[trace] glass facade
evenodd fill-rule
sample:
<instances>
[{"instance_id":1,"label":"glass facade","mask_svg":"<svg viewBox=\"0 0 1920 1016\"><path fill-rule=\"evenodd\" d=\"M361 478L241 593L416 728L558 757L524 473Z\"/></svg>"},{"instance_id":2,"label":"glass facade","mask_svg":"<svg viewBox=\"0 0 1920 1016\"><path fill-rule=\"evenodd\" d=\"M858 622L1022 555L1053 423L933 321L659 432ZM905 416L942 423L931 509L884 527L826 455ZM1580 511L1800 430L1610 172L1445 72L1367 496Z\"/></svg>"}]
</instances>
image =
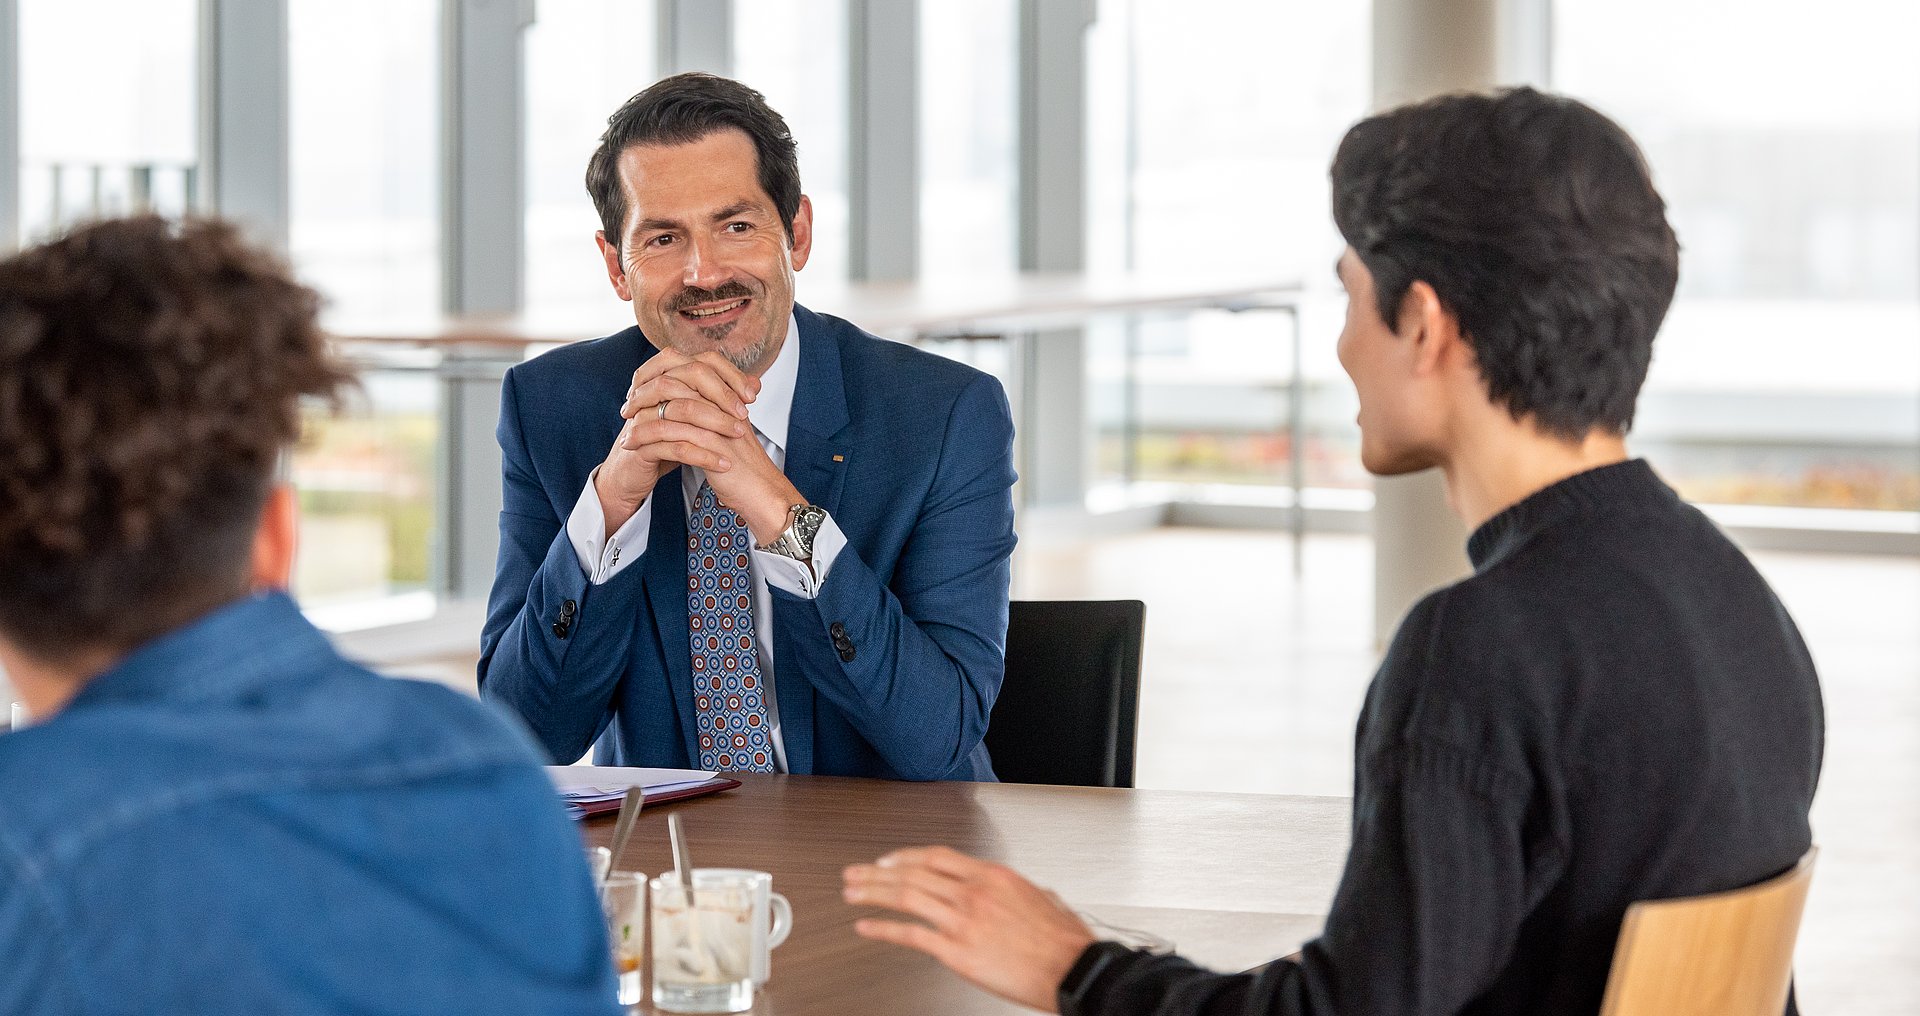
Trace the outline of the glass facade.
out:
<instances>
[{"instance_id":1,"label":"glass facade","mask_svg":"<svg viewBox=\"0 0 1920 1016\"><path fill-rule=\"evenodd\" d=\"M1705 502L1816 508L1920 510L1920 68L1910 48L1920 33L1920 8L1904 0L1832 0L1811 17L1803 5L1772 0L1746 5L1737 19L1707 0L1558 0L1554 7L1553 84L1609 113L1641 142L1682 245L1681 283L1659 341L1632 442L1690 497ZM1758 54L1792 54L1790 65Z\"/></svg>"},{"instance_id":2,"label":"glass facade","mask_svg":"<svg viewBox=\"0 0 1920 1016\"><path fill-rule=\"evenodd\" d=\"M115 0L17 0L19 39L19 205L21 238L28 243L49 237L82 220L149 210L176 216L193 208L198 200L198 4L193 0L157 0L136 4Z\"/></svg>"},{"instance_id":3,"label":"glass facade","mask_svg":"<svg viewBox=\"0 0 1920 1016\"><path fill-rule=\"evenodd\" d=\"M612 292L593 235L601 225L584 185L585 169L610 116L622 103L655 80L655 4L630 0L540 0L534 25L526 32L525 269L527 306L535 313L557 308L605 307L610 331L632 317Z\"/></svg>"},{"instance_id":4,"label":"glass facade","mask_svg":"<svg viewBox=\"0 0 1920 1016\"><path fill-rule=\"evenodd\" d=\"M288 6L290 253L302 277L328 297L333 313L358 318L435 314L440 310L439 157L439 84L440 6L437 0L292 0Z\"/></svg>"},{"instance_id":5,"label":"glass facade","mask_svg":"<svg viewBox=\"0 0 1920 1016\"><path fill-rule=\"evenodd\" d=\"M1351 391L1333 356L1340 306L1330 267L1342 247L1327 209L1326 170L1338 138L1366 109L1370 93L1371 4L1283 5L1251 0L1204 0L1172 6L1132 0L1102 0L1089 44L1089 265L1093 271L1123 271L1210 284L1227 279L1302 283L1309 289L1296 330L1272 313L1210 314L1104 323L1094 329L1089 364L1097 479L1177 484L1285 485L1291 474L1292 341L1302 341L1302 453L1309 486L1366 486L1358 461Z\"/></svg>"}]
</instances>

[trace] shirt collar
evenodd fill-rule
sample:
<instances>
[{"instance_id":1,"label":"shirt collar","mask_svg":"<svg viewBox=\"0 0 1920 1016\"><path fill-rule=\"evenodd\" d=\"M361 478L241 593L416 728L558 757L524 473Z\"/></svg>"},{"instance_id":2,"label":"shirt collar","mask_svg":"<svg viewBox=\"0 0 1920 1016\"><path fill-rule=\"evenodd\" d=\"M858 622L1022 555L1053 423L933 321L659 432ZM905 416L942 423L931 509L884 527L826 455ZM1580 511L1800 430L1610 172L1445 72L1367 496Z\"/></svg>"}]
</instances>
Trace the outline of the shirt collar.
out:
<instances>
[{"instance_id":1,"label":"shirt collar","mask_svg":"<svg viewBox=\"0 0 1920 1016\"><path fill-rule=\"evenodd\" d=\"M749 420L759 434L782 450L787 447L791 414L796 390L800 362L799 345L802 336L796 317L790 312L787 333L775 360L761 376L762 387L757 399L748 406Z\"/></svg>"},{"instance_id":2,"label":"shirt collar","mask_svg":"<svg viewBox=\"0 0 1920 1016\"><path fill-rule=\"evenodd\" d=\"M142 645L106 672L88 682L65 708L69 710L112 701L204 702L224 699L307 670L314 661L335 655L326 637L306 620L293 600L286 593L274 592L245 597Z\"/></svg>"}]
</instances>

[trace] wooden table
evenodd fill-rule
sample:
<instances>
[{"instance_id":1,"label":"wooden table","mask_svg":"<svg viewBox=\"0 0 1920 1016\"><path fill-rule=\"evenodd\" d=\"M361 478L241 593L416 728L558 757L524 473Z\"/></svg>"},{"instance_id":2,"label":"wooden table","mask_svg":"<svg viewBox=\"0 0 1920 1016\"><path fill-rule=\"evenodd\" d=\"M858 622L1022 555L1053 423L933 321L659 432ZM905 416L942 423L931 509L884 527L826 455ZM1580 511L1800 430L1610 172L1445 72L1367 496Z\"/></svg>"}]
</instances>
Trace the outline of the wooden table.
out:
<instances>
[{"instance_id":1,"label":"wooden table","mask_svg":"<svg viewBox=\"0 0 1920 1016\"><path fill-rule=\"evenodd\" d=\"M773 953L771 983L756 996L755 1014L852 1016L867 1013L1011 1013L1024 1011L974 989L922 954L858 938L850 925L872 911L845 905L840 894L842 868L903 846L941 843L1010 865L1108 924L1151 931L1173 941L1179 953L1218 969L1245 969L1291 952L1318 932L1343 864L1348 839L1349 801L1341 798L1070 788L1002 784L922 783L743 774L738 790L643 811L628 849L615 867L655 874L672 867L665 826L669 811L682 815L695 865L768 870L796 910L793 936ZM612 835L611 815L585 821L588 842L605 845Z\"/></svg>"}]
</instances>

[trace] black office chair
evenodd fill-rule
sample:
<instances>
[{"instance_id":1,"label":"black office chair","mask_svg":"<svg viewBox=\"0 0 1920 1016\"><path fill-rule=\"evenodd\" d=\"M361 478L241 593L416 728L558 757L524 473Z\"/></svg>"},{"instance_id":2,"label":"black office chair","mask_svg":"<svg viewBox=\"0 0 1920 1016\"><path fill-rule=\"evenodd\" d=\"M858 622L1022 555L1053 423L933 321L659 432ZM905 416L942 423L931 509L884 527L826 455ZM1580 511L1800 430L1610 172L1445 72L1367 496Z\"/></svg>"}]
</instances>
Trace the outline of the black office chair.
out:
<instances>
[{"instance_id":1,"label":"black office chair","mask_svg":"<svg viewBox=\"0 0 1920 1016\"><path fill-rule=\"evenodd\" d=\"M1003 684L984 738L997 776L1004 782L1099 787L1133 787L1145 606L1139 601L1012 601Z\"/></svg>"}]
</instances>

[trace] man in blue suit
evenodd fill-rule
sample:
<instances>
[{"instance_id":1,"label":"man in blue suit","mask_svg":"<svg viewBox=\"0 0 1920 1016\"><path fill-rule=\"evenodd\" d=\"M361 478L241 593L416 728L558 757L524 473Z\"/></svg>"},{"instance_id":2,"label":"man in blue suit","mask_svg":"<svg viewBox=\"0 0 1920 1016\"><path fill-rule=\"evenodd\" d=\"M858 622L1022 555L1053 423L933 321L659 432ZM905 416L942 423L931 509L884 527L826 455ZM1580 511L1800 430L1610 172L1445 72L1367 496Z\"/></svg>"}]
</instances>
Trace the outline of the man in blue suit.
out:
<instances>
[{"instance_id":1,"label":"man in blue suit","mask_svg":"<svg viewBox=\"0 0 1920 1016\"><path fill-rule=\"evenodd\" d=\"M994 378L795 305L792 279L811 253L811 204L800 191L794 143L784 122L752 88L712 75L684 74L658 82L616 111L586 174L604 228L596 236L615 293L633 304L637 327L545 354L508 371L499 425L505 488L500 552L478 668L482 696L517 709L556 761L569 763L597 742L599 763L920 779L994 779L982 740L1002 676L1013 533L1011 415Z\"/></svg>"}]
</instances>

